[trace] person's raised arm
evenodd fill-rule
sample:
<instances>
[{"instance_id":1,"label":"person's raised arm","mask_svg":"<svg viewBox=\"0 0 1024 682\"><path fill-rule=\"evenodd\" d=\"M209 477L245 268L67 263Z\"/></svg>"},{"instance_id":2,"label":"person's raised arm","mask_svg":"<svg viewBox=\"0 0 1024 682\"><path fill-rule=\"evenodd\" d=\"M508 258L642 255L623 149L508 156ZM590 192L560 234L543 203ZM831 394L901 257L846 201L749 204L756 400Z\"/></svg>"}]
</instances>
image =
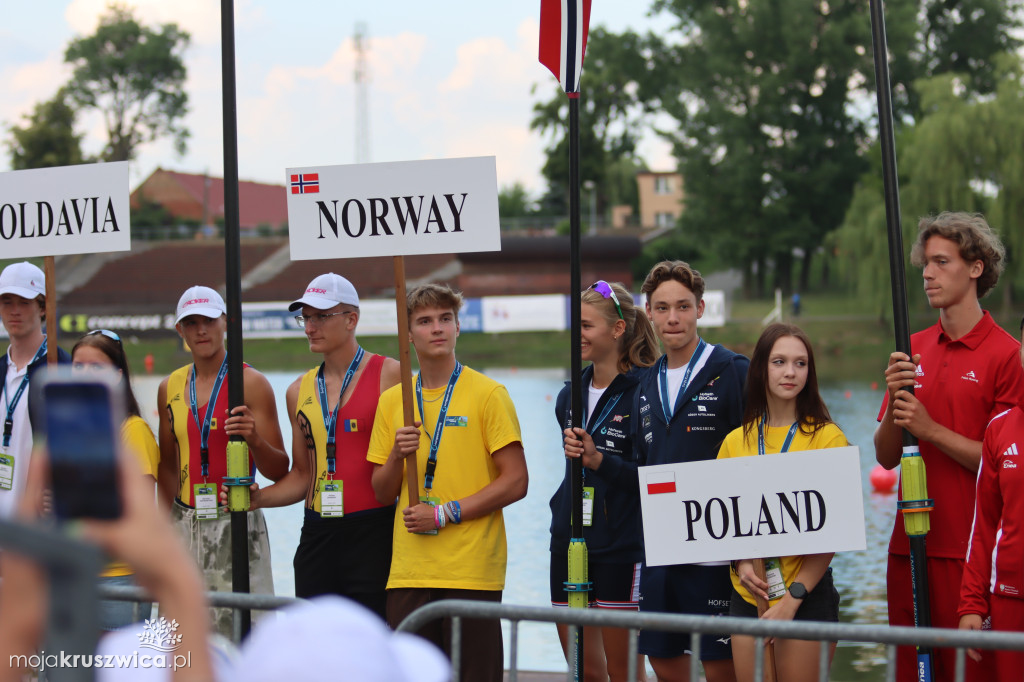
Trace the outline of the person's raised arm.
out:
<instances>
[{"instance_id":1,"label":"person's raised arm","mask_svg":"<svg viewBox=\"0 0 1024 682\"><path fill-rule=\"evenodd\" d=\"M303 424L297 412L298 393L301 385L302 377L298 377L288 388L286 394L286 404L292 428L292 467L281 479L265 488L260 488L256 482L250 488L250 510L288 506L303 499L307 495L312 480L313 464L315 449L307 424ZM227 486L222 485L220 499L222 504L227 504Z\"/></svg>"},{"instance_id":2,"label":"person's raised arm","mask_svg":"<svg viewBox=\"0 0 1024 682\"><path fill-rule=\"evenodd\" d=\"M172 417L167 401L167 391L168 379L166 378L159 384L157 401L159 417L158 438L160 455L158 465L157 482L158 498L163 509L170 510L179 488L179 474L180 468L178 447L173 432Z\"/></svg>"},{"instance_id":3,"label":"person's raised arm","mask_svg":"<svg viewBox=\"0 0 1024 682\"><path fill-rule=\"evenodd\" d=\"M458 500L461 510L461 522L483 517L501 509L525 497L528 487L528 474L522 442L516 441L505 446L491 454L498 472L494 480L475 493ZM407 507L403 512L405 525L409 532L420 533L436 529L434 508L426 504L420 503Z\"/></svg>"},{"instance_id":4,"label":"person's raised arm","mask_svg":"<svg viewBox=\"0 0 1024 682\"><path fill-rule=\"evenodd\" d=\"M280 480L288 471L288 456L285 451L277 413L276 402L271 385L264 375L250 367L246 367L243 374L244 380L245 405L236 407L225 423L225 432L230 436L240 435L245 439L250 449L257 469L265 476L274 481Z\"/></svg>"}]
</instances>

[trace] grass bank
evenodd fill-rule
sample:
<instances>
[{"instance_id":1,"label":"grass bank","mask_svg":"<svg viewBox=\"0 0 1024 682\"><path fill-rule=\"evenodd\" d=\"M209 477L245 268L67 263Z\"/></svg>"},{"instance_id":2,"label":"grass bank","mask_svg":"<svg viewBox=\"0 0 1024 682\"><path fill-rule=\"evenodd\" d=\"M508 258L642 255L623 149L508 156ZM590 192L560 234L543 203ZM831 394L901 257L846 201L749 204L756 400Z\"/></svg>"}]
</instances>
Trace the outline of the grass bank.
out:
<instances>
[{"instance_id":1,"label":"grass bank","mask_svg":"<svg viewBox=\"0 0 1024 682\"><path fill-rule=\"evenodd\" d=\"M880 381L888 355L894 347L893 334L890 326L859 310L855 299L835 296L804 296L802 316L794 318L787 314L785 319L801 326L814 342L819 377L824 381ZM458 350L461 361L478 368L499 367L544 368L569 366L569 332L519 332L498 334L466 333L459 337ZM703 338L749 356L762 329L761 320L772 308L769 301L734 302L730 314L730 322L723 327L702 329ZM300 372L312 366L317 361L309 352L305 339L255 340L245 341L245 360L259 369ZM191 360L178 339L125 341L133 372L145 372L145 356L153 356L153 374L164 375ZM369 350L397 358L397 337L363 337L359 341ZM911 328L917 330L932 324L936 318L935 312L926 311L912 317ZM1001 319L997 314L997 321L1014 335L1019 327L1019 319ZM61 344L69 349L75 340L62 338Z\"/></svg>"}]
</instances>

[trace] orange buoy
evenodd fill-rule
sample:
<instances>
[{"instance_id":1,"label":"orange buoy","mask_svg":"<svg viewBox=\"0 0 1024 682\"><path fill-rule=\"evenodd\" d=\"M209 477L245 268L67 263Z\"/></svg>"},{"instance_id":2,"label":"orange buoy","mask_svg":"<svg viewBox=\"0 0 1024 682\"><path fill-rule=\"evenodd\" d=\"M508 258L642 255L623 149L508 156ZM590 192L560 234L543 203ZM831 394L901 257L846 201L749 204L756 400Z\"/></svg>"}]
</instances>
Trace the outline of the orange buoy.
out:
<instances>
[{"instance_id":1,"label":"orange buoy","mask_svg":"<svg viewBox=\"0 0 1024 682\"><path fill-rule=\"evenodd\" d=\"M876 381L872 381L870 385L870 387L872 391L876 391L878 388L878 382Z\"/></svg>"},{"instance_id":2,"label":"orange buoy","mask_svg":"<svg viewBox=\"0 0 1024 682\"><path fill-rule=\"evenodd\" d=\"M898 474L896 470L886 470L882 465L878 464L872 470L869 477L870 482L875 492L884 493L893 493L898 479Z\"/></svg>"},{"instance_id":3,"label":"orange buoy","mask_svg":"<svg viewBox=\"0 0 1024 682\"><path fill-rule=\"evenodd\" d=\"M852 393L850 390L846 390L844 394L845 399L849 399L852 397Z\"/></svg>"},{"instance_id":4,"label":"orange buoy","mask_svg":"<svg viewBox=\"0 0 1024 682\"><path fill-rule=\"evenodd\" d=\"M144 362L145 368L147 373L151 375L153 371L155 362L152 353L145 355Z\"/></svg>"}]
</instances>

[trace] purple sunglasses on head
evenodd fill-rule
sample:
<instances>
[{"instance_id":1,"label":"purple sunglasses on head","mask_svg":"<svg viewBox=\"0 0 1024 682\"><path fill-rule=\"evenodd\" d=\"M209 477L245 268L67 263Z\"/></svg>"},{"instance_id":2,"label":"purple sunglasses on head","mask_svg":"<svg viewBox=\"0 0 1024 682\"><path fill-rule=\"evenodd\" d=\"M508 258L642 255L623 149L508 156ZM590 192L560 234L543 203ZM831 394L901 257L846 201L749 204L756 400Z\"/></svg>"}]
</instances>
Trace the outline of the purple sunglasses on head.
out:
<instances>
[{"instance_id":1,"label":"purple sunglasses on head","mask_svg":"<svg viewBox=\"0 0 1024 682\"><path fill-rule=\"evenodd\" d=\"M613 302L617 310L620 319L624 320L624 318L619 300L610 284L603 280L599 280L589 287L588 290L594 290L606 299L610 298Z\"/></svg>"}]
</instances>

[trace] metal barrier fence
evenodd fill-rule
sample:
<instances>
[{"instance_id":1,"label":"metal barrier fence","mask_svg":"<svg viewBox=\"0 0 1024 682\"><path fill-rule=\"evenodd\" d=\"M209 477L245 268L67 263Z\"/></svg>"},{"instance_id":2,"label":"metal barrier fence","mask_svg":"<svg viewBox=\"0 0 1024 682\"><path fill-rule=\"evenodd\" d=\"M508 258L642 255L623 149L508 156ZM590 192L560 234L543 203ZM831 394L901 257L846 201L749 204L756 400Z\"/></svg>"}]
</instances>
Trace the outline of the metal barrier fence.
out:
<instances>
[{"instance_id":1,"label":"metal barrier fence","mask_svg":"<svg viewBox=\"0 0 1024 682\"><path fill-rule=\"evenodd\" d=\"M452 618L452 654L453 680L459 680L461 653L461 622L464 618L509 620L511 628L509 647L509 682L517 682L518 626L523 621L568 624L570 642L574 637L577 626L615 627L629 629L628 679L636 679L637 637L640 629L691 633L690 680L699 680L700 634L747 635L755 638L755 681L762 682L764 678L761 652L768 636L821 642L818 670L818 681L827 680L829 671L829 644L836 641L885 644L887 651L886 682L895 682L896 645L956 648L955 682L964 682L965 648L983 649L1024 650L1024 633L955 630L934 628L891 627L883 625L760 620L756 619L610 611L597 609L576 610L518 606L461 600L444 600L427 605L410 614L398 627L399 631L414 632L435 619ZM565 679L572 680L571 669Z\"/></svg>"}]
</instances>

